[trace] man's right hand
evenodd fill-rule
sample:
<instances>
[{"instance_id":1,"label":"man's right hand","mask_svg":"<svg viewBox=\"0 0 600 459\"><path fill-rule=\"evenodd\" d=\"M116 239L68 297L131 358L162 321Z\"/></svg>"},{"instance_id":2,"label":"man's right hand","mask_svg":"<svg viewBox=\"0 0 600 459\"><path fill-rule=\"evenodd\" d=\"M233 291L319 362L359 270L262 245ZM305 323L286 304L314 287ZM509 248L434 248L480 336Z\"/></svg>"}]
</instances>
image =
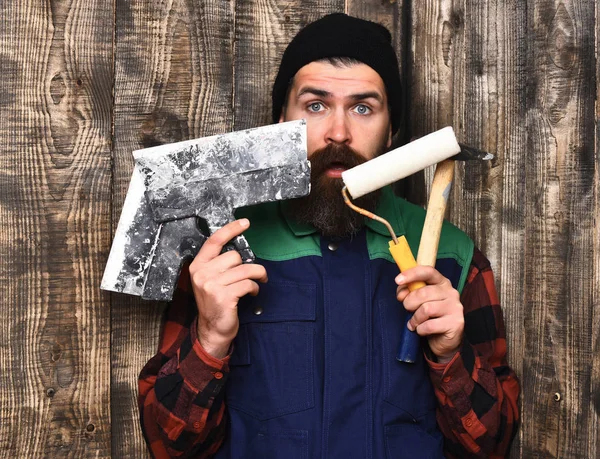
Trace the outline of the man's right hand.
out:
<instances>
[{"instance_id":1,"label":"man's right hand","mask_svg":"<svg viewBox=\"0 0 600 459\"><path fill-rule=\"evenodd\" d=\"M247 294L258 295L259 287L256 281L263 283L267 281L267 273L263 266L256 264L243 264L238 251L230 251L221 253L224 246L235 237L239 235L249 227L249 220L241 219L228 224L213 233L205 242L189 268L193 290L198 310L198 338L205 351L216 358L222 358L226 356L232 341L238 333L239 323L237 307L239 299Z\"/></svg>"}]
</instances>

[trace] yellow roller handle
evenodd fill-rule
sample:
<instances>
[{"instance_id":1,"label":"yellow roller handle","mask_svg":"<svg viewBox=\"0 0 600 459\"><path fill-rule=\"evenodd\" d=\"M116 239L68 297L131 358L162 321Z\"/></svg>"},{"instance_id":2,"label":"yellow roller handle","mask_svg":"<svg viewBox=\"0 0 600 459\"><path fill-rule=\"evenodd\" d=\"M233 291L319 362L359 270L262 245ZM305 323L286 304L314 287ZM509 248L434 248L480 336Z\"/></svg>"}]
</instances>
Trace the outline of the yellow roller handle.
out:
<instances>
[{"instance_id":1,"label":"yellow roller handle","mask_svg":"<svg viewBox=\"0 0 600 459\"><path fill-rule=\"evenodd\" d=\"M404 236L400 236L398 239L398 244L395 244L394 241L389 241L389 249L392 256L401 272L405 271L418 265L412 253L408 243ZM413 291L423 287L427 284L419 280L408 285L409 291Z\"/></svg>"}]
</instances>

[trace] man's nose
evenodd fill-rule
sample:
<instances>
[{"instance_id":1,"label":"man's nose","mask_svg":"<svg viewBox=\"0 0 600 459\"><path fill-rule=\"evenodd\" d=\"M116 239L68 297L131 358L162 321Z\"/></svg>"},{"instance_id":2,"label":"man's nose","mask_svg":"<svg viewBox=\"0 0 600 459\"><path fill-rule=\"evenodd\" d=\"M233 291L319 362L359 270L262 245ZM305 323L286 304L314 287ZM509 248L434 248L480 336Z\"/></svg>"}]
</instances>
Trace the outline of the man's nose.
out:
<instances>
[{"instance_id":1,"label":"man's nose","mask_svg":"<svg viewBox=\"0 0 600 459\"><path fill-rule=\"evenodd\" d=\"M348 144L351 140L351 134L349 122L344 113L336 112L330 116L328 128L326 132L326 144L335 143L341 143Z\"/></svg>"}]
</instances>

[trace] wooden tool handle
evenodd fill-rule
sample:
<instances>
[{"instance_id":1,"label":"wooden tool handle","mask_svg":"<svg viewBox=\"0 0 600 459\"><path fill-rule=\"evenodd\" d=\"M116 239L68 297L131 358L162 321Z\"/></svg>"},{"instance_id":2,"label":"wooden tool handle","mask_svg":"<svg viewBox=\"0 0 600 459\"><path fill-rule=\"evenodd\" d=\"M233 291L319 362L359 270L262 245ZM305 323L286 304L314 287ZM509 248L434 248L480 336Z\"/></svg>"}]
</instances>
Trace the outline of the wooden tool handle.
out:
<instances>
[{"instance_id":1,"label":"wooden tool handle","mask_svg":"<svg viewBox=\"0 0 600 459\"><path fill-rule=\"evenodd\" d=\"M435 266L441 230L447 204L450 194L454 173L454 160L444 160L438 164L434 176L424 224L417 256L417 264L427 266Z\"/></svg>"},{"instance_id":2,"label":"wooden tool handle","mask_svg":"<svg viewBox=\"0 0 600 459\"><path fill-rule=\"evenodd\" d=\"M423 230L416 262L420 265L435 266L435 264L443 220L454 174L454 160L445 160L438 164L435 172ZM413 363L417 360L420 350L418 335L404 327L401 331L401 337L396 359L406 363ZM405 268L396 260L401 271L410 267ZM406 321L410 320L413 314L408 314ZM413 291L410 285L409 290Z\"/></svg>"}]
</instances>

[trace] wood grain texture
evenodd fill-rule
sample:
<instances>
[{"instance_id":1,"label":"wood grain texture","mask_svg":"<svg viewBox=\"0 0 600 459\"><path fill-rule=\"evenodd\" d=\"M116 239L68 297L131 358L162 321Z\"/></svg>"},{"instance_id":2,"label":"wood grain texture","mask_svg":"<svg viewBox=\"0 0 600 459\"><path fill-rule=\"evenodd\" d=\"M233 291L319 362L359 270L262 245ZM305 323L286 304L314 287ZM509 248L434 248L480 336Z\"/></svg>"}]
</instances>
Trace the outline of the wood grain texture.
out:
<instances>
[{"instance_id":1,"label":"wood grain texture","mask_svg":"<svg viewBox=\"0 0 600 459\"><path fill-rule=\"evenodd\" d=\"M235 87L234 110L234 128L238 130L272 123L271 108L271 89L276 76L283 51L294 36L303 26L328 13L344 11L344 0L313 0L300 2L296 0L263 0L254 2L236 1L234 81Z\"/></svg>"},{"instance_id":2,"label":"wood grain texture","mask_svg":"<svg viewBox=\"0 0 600 459\"><path fill-rule=\"evenodd\" d=\"M0 139L4 147L1 157L0 226L0 277L3 289L2 320L0 335L0 456L5 457L110 457L110 428L109 304L98 288L104 259L108 252L110 227L110 177L113 10L109 3L75 1L49 2L2 2L0 33L3 73L0 101Z\"/></svg>"},{"instance_id":3,"label":"wood grain texture","mask_svg":"<svg viewBox=\"0 0 600 459\"><path fill-rule=\"evenodd\" d=\"M591 405L592 315L595 307L592 301L594 260L590 253L594 243L594 177L595 173L594 128L595 69L590 64L594 59L594 3L589 1L568 2L537 1L530 4L528 21L532 24L527 55L528 79L526 190L528 198L526 202L526 283L525 344L523 380L527 403L523 406L523 456L530 457L598 457L595 444L589 441L590 428L596 415ZM552 399L555 393L562 395L559 403Z\"/></svg>"},{"instance_id":4,"label":"wood grain texture","mask_svg":"<svg viewBox=\"0 0 600 459\"><path fill-rule=\"evenodd\" d=\"M232 106L233 3L228 1L197 2L192 0L158 1L141 0L128 2L117 2L117 30L115 100L114 202L113 231L116 227L133 167L131 152L135 149L226 132L232 130ZM144 457L148 455L139 424L139 415L137 405L137 377L144 364L157 350L160 325L164 305L121 295L113 294L112 299L112 338L111 357L113 364L112 381L113 457Z\"/></svg>"},{"instance_id":5,"label":"wood grain texture","mask_svg":"<svg viewBox=\"0 0 600 459\"><path fill-rule=\"evenodd\" d=\"M480 226L482 239L489 232L485 249L495 271L496 284L503 308L507 339L509 363L520 379L523 373L523 355L527 349L525 343L524 314L528 306L525 300L525 287L523 282L527 260L524 255L527 242L525 222L527 193L525 177L525 165L528 160L524 109L526 97L526 5L520 2L513 2L507 6L498 5L487 12L496 28L487 38L490 47L496 48L491 58L495 61L489 94L489 107L497 112L484 117L489 135L480 146L496 155L488 169L489 179L483 181L484 186L480 188L483 199L478 206L484 218L493 212L489 223ZM524 437L524 430L520 429L513 444L512 457L522 457L522 445L528 441ZM474 195L471 193L464 195L465 206L455 208L455 215L461 212ZM463 170L465 179L470 170L467 165Z\"/></svg>"},{"instance_id":6,"label":"wood grain texture","mask_svg":"<svg viewBox=\"0 0 600 459\"><path fill-rule=\"evenodd\" d=\"M594 263L592 293L593 314L591 332L592 345L591 402L593 412L589 428L589 443L595 447L596 455L600 454L600 228L596 221L594 229L592 250ZM600 97L600 66L598 66L598 58L600 50L600 3L596 2L595 19L596 17L595 32L596 39L595 46L596 67L595 128L595 155L594 192L595 196L594 205L594 216L600 209L600 182L599 178L600 160L598 153L600 149Z\"/></svg>"}]
</instances>

